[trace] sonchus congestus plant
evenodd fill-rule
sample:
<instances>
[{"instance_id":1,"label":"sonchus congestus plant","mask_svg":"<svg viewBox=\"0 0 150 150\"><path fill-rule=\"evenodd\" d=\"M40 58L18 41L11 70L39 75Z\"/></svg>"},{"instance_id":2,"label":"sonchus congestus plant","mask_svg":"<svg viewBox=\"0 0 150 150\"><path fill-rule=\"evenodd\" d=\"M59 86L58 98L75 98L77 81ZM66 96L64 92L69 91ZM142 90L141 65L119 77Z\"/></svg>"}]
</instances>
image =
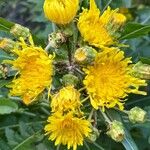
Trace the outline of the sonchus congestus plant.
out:
<instances>
[{"instance_id":1,"label":"sonchus congestus plant","mask_svg":"<svg viewBox=\"0 0 150 150\"><path fill-rule=\"evenodd\" d=\"M16 113L28 115L33 119L42 123L38 132L33 135L20 144L7 142L13 150L18 150L24 147L24 143L29 139L28 148L32 147L31 142L46 144L51 144L51 147L46 146L39 149L52 149L53 146L56 150L71 149L75 150L80 149L94 150L103 149L108 145L104 144L102 139L115 141L120 147L121 143L128 150L132 149L137 150L138 148L130 135L130 131L126 127L126 125L143 124L148 121L148 116L146 111L138 106L133 102L132 108L128 106L128 101L136 95L141 95L146 98L148 82L146 80L150 79L150 66L142 61L135 63L131 56L129 57L126 56L125 50L131 48L125 43L127 38L136 37L142 29L145 34L144 25L137 25L132 30L126 26L128 19L119 8L112 8L106 5L103 10L98 8L95 0L84 1L74 0L45 0L43 6L43 11L50 24L52 24L54 31L48 34L47 44L43 45L37 37L31 33L29 29L20 25L4 21L3 26L9 24L10 33L13 38L0 38L0 47L3 52L9 56L3 59L0 69L0 78L8 82L1 87L7 89L6 95L2 94L3 100L0 99L0 114L16 114ZM7 139L9 139L9 131L7 128L6 133ZM39 140L35 139L37 135L41 137ZM14 106L16 110L9 110ZM82 7L85 2L87 7ZM27 126L32 125L29 122ZM16 124L15 128L19 127ZM0 21L3 22L2 18Z\"/></svg>"}]
</instances>

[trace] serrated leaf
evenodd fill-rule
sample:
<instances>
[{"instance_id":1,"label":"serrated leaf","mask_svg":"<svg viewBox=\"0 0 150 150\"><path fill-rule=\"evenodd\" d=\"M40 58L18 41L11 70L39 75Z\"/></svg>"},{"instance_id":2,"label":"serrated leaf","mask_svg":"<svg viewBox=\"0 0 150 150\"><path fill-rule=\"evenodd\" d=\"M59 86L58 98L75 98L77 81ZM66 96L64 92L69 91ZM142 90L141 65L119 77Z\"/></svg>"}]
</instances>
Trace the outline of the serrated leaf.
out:
<instances>
[{"instance_id":1,"label":"serrated leaf","mask_svg":"<svg viewBox=\"0 0 150 150\"><path fill-rule=\"evenodd\" d=\"M124 31L121 36L120 40L127 39L135 38L146 35L150 32L150 25L144 25L137 23L129 23L124 27Z\"/></svg>"},{"instance_id":2,"label":"serrated leaf","mask_svg":"<svg viewBox=\"0 0 150 150\"><path fill-rule=\"evenodd\" d=\"M0 98L0 114L9 114L16 111L18 109L18 105L16 103L9 99L6 99Z\"/></svg>"}]
</instances>

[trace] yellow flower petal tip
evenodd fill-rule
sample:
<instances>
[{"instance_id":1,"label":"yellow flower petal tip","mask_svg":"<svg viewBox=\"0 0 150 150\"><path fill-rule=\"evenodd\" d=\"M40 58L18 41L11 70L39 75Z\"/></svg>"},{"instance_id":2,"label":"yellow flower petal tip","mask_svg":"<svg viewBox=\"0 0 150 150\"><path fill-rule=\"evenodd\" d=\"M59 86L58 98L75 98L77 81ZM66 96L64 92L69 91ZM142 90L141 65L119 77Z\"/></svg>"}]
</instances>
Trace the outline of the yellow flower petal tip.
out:
<instances>
[{"instance_id":1,"label":"yellow flower petal tip","mask_svg":"<svg viewBox=\"0 0 150 150\"><path fill-rule=\"evenodd\" d=\"M72 113L71 112L65 115L61 115L61 113L57 113L59 112L55 113L47 119L49 123L45 126L45 129L46 135L49 135L49 140L55 141L55 145L64 144L62 145L67 145L67 149L71 149L69 148L73 147L73 150L77 150L77 146L79 145L83 145L83 139L90 136L91 129L90 127L91 125L89 121L82 118L80 118L74 117Z\"/></svg>"},{"instance_id":2,"label":"yellow flower petal tip","mask_svg":"<svg viewBox=\"0 0 150 150\"><path fill-rule=\"evenodd\" d=\"M71 22L75 16L78 10L79 2L79 0L45 0L43 8L44 8L44 12L46 17L51 21L57 24L64 25L65 25Z\"/></svg>"},{"instance_id":3,"label":"yellow flower petal tip","mask_svg":"<svg viewBox=\"0 0 150 150\"><path fill-rule=\"evenodd\" d=\"M139 87L142 86L146 86L146 84L145 80L142 80L133 76L132 75L132 68L130 64L131 62L130 58L125 58L124 56L124 52L116 48L104 48L104 50L103 51L98 53L96 57L95 61L92 66L88 66L88 68L84 70L87 75L86 76L84 80L84 84L90 96L91 103L94 108L97 109L100 107L105 108L105 107L110 108L114 108L117 104L121 110L122 109L125 107L123 107L126 96L130 93L140 94L144 95L147 93L143 91L139 91Z\"/></svg>"}]
</instances>

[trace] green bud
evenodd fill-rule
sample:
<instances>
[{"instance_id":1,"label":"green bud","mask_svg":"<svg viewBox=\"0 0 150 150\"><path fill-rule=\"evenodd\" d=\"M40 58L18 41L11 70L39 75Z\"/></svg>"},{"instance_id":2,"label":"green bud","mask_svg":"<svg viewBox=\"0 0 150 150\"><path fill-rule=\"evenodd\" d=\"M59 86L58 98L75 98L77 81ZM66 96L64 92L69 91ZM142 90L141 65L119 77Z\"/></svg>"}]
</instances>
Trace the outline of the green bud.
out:
<instances>
[{"instance_id":1,"label":"green bud","mask_svg":"<svg viewBox=\"0 0 150 150\"><path fill-rule=\"evenodd\" d=\"M16 24L11 28L10 33L13 34L15 37L20 38L18 37L23 37L25 39L29 37L30 36L30 32L28 28L25 27L18 24Z\"/></svg>"},{"instance_id":2,"label":"green bud","mask_svg":"<svg viewBox=\"0 0 150 150\"><path fill-rule=\"evenodd\" d=\"M144 79L150 79L150 65L146 64L141 63L143 62L140 62L136 63L133 67L133 75L136 77Z\"/></svg>"},{"instance_id":3,"label":"green bud","mask_svg":"<svg viewBox=\"0 0 150 150\"><path fill-rule=\"evenodd\" d=\"M91 142L95 142L99 136L100 134L99 130L97 128L93 127L92 128L92 132L89 137L89 139Z\"/></svg>"},{"instance_id":4,"label":"green bud","mask_svg":"<svg viewBox=\"0 0 150 150\"><path fill-rule=\"evenodd\" d=\"M133 123L144 123L146 119L146 115L147 115L146 111L145 111L142 109L138 107L135 107L131 109L128 114L129 120Z\"/></svg>"},{"instance_id":5,"label":"green bud","mask_svg":"<svg viewBox=\"0 0 150 150\"><path fill-rule=\"evenodd\" d=\"M8 72L8 68L4 65L0 65L0 78L6 78Z\"/></svg>"},{"instance_id":6,"label":"green bud","mask_svg":"<svg viewBox=\"0 0 150 150\"><path fill-rule=\"evenodd\" d=\"M12 40L7 38L4 38L0 39L0 48L9 53L10 52L11 52L15 45L15 42Z\"/></svg>"},{"instance_id":7,"label":"green bud","mask_svg":"<svg viewBox=\"0 0 150 150\"><path fill-rule=\"evenodd\" d=\"M76 86L77 85L79 81L78 77L77 77L74 75L70 73L71 74L67 74L63 76L62 81L65 86L69 85L73 85Z\"/></svg>"},{"instance_id":8,"label":"green bud","mask_svg":"<svg viewBox=\"0 0 150 150\"><path fill-rule=\"evenodd\" d=\"M81 64L91 64L94 60L96 56L96 52L97 54L96 50L91 47L87 46L86 46L79 48L76 50L74 55L75 61Z\"/></svg>"},{"instance_id":9,"label":"green bud","mask_svg":"<svg viewBox=\"0 0 150 150\"><path fill-rule=\"evenodd\" d=\"M125 137L125 133L122 123L118 121L114 120L110 125L110 128L108 132L107 130L107 135L108 135L114 140L117 142L119 142L123 141L124 137Z\"/></svg>"},{"instance_id":10,"label":"green bud","mask_svg":"<svg viewBox=\"0 0 150 150\"><path fill-rule=\"evenodd\" d=\"M64 33L60 32L54 32L48 35L50 36L48 37L49 41L51 47L56 48L60 47L60 45L66 42L66 37Z\"/></svg>"}]
</instances>

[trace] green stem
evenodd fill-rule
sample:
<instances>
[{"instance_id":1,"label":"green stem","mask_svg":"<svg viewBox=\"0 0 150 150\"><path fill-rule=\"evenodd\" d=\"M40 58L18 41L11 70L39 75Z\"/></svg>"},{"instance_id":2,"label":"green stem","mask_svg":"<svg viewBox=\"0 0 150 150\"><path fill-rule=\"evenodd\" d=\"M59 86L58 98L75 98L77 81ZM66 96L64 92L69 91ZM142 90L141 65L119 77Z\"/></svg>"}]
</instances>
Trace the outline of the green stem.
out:
<instances>
[{"instance_id":1,"label":"green stem","mask_svg":"<svg viewBox=\"0 0 150 150\"><path fill-rule=\"evenodd\" d=\"M60 149L60 145L58 145L56 150L59 150Z\"/></svg>"},{"instance_id":2,"label":"green stem","mask_svg":"<svg viewBox=\"0 0 150 150\"><path fill-rule=\"evenodd\" d=\"M109 0L103 9L102 12L103 13L111 3L112 1L113 0Z\"/></svg>"},{"instance_id":3,"label":"green stem","mask_svg":"<svg viewBox=\"0 0 150 150\"><path fill-rule=\"evenodd\" d=\"M87 97L82 100L81 99L81 103L83 103L89 99L89 96Z\"/></svg>"},{"instance_id":4,"label":"green stem","mask_svg":"<svg viewBox=\"0 0 150 150\"><path fill-rule=\"evenodd\" d=\"M99 109L102 115L107 123L111 124L111 121L107 115L100 109Z\"/></svg>"},{"instance_id":5,"label":"green stem","mask_svg":"<svg viewBox=\"0 0 150 150\"><path fill-rule=\"evenodd\" d=\"M127 114L127 116L129 111L125 110L121 110L115 107L114 109L123 113Z\"/></svg>"},{"instance_id":6,"label":"green stem","mask_svg":"<svg viewBox=\"0 0 150 150\"><path fill-rule=\"evenodd\" d=\"M94 108L93 108L90 113L88 119L89 120L91 120L94 112Z\"/></svg>"}]
</instances>

